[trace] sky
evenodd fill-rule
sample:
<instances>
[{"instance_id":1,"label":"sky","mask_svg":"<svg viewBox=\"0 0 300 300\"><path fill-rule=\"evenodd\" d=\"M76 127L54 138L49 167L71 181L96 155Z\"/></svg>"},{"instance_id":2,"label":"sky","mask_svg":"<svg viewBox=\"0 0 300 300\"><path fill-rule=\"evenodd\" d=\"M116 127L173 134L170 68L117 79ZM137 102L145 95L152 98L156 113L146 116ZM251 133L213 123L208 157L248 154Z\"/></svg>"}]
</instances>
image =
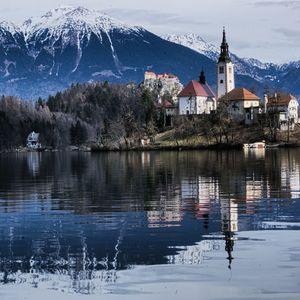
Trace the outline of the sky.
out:
<instances>
[{"instance_id":1,"label":"sky","mask_svg":"<svg viewBox=\"0 0 300 300\"><path fill-rule=\"evenodd\" d=\"M51 9L66 5L82 6L104 12L126 23L141 26L152 32L160 35L170 33L197 33L208 42L219 46L221 41L222 27L226 27L230 50L241 57L250 57L259 59L264 62L282 63L296 60L300 60L300 0L186 0L182 1L174 0L153 0L149 1L141 0L15 0L6 1L0 0L0 20L10 21L20 24L29 17L41 15Z\"/></svg>"}]
</instances>

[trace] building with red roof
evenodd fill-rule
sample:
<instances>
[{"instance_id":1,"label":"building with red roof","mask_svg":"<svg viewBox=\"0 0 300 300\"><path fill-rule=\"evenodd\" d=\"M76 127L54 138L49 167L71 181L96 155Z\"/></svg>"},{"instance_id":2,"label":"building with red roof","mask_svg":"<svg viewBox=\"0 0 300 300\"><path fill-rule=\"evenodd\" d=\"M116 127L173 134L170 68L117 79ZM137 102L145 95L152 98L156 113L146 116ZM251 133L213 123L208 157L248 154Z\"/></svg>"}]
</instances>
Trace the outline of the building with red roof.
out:
<instances>
[{"instance_id":1,"label":"building with red roof","mask_svg":"<svg viewBox=\"0 0 300 300\"><path fill-rule=\"evenodd\" d=\"M193 80L178 94L179 110L179 115L194 115L209 114L216 110L217 107L216 102L216 98L214 93L208 84L207 84L204 72L202 71L200 76L199 81Z\"/></svg>"},{"instance_id":2,"label":"building with red roof","mask_svg":"<svg viewBox=\"0 0 300 300\"><path fill-rule=\"evenodd\" d=\"M256 95L248 90L244 88L236 88L231 91L223 96L219 101L226 104L227 110L231 117L237 121L243 122L248 125L256 123L258 114L260 110L260 98Z\"/></svg>"}]
</instances>

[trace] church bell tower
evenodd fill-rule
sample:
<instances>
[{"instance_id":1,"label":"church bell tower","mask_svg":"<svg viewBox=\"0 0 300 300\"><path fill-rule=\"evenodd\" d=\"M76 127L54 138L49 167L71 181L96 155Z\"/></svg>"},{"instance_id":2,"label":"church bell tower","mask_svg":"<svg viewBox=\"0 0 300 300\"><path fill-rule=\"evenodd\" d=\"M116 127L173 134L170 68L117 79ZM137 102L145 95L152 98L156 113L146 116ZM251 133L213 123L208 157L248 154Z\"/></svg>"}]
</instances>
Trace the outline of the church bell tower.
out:
<instances>
[{"instance_id":1,"label":"church bell tower","mask_svg":"<svg viewBox=\"0 0 300 300\"><path fill-rule=\"evenodd\" d=\"M217 98L219 99L226 94L235 88L234 71L234 65L231 60L229 53L229 47L226 39L226 35L225 28L223 28L223 38L221 46L221 53L218 61L217 68Z\"/></svg>"}]
</instances>

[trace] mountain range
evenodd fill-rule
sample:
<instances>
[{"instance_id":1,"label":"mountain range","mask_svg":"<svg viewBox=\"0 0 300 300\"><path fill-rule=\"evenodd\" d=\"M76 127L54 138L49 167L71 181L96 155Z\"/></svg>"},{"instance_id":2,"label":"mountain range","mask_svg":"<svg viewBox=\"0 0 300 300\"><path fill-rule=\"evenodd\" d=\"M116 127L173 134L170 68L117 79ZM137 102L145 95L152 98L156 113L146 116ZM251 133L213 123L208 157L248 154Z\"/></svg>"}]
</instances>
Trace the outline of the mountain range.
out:
<instances>
[{"instance_id":1,"label":"mountain range","mask_svg":"<svg viewBox=\"0 0 300 300\"><path fill-rule=\"evenodd\" d=\"M169 35L160 37L141 27L127 25L117 20L99 12L80 7L62 7L50 11L42 16L28 19L20 26L7 22L0 22L0 94L20 96L25 99L35 99L40 96L45 97L78 82L104 81L115 82L141 82L145 71L153 71L157 73L174 73L179 77L183 84L198 77L201 69L205 70L208 81L215 87L216 69L215 63L219 53L218 48L206 42L198 35ZM237 85L244 86L262 93L267 86L270 90L280 89L287 90L300 96L300 62L295 62L283 65L265 64L253 59L244 59L232 54L232 58L236 66L237 74Z\"/></svg>"},{"instance_id":2,"label":"mountain range","mask_svg":"<svg viewBox=\"0 0 300 300\"><path fill-rule=\"evenodd\" d=\"M300 61L283 64L265 63L253 58L241 58L231 52L231 58L235 66L235 71L238 78L238 85L243 85L254 90L260 88L259 94L265 90L274 91L279 90L293 93L298 96L300 96ZM171 34L163 36L167 40L182 45L202 54L216 62L219 57L220 49L214 45L208 43L201 38L201 36L194 34ZM249 80L248 76L253 80ZM260 89L263 85L263 90Z\"/></svg>"}]
</instances>

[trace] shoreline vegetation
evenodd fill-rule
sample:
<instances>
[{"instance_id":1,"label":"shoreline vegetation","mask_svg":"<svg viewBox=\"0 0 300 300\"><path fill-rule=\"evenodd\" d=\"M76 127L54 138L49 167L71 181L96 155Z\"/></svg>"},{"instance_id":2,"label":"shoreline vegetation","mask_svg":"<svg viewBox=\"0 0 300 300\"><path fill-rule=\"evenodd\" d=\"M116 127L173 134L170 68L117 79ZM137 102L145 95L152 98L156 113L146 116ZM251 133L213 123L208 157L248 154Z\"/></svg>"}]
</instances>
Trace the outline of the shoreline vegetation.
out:
<instances>
[{"instance_id":1,"label":"shoreline vegetation","mask_svg":"<svg viewBox=\"0 0 300 300\"><path fill-rule=\"evenodd\" d=\"M243 150L243 144L217 144L215 145L187 145L171 146L154 145L140 146L129 148L117 148L95 147L79 147L73 148L69 147L64 149L44 149L41 151L36 151L25 148L27 147L15 149L0 150L0 154L9 153L20 153L43 152L77 152L94 153L117 152L143 152L166 151L194 151L209 150L213 151L238 150ZM289 143L291 144L284 143L272 145L273 144L267 144L265 149L277 149L296 148L300 148L300 144ZM263 149L246 149L245 151L259 151Z\"/></svg>"},{"instance_id":2,"label":"shoreline vegetation","mask_svg":"<svg viewBox=\"0 0 300 300\"><path fill-rule=\"evenodd\" d=\"M172 126L166 127L166 112L157 102L158 94L135 84L113 84L99 83L79 84L73 85L64 92L59 92L54 96L49 96L47 100L39 98L36 102L24 101L12 96L1 96L0 101L0 152L23 152L27 151L25 146L28 135L33 131L40 133L40 141L45 151L55 151L62 150L91 152L116 151L192 150L217 149L241 149L244 144L258 142L265 140L270 147L300 147L300 126L296 125L293 131L278 131L274 116L263 114L257 124L250 126L246 126L233 120L222 103L219 104L216 113L209 115L191 116L173 116ZM170 101L171 96L166 93L161 99ZM147 140L143 147L140 141Z\"/></svg>"},{"instance_id":3,"label":"shoreline vegetation","mask_svg":"<svg viewBox=\"0 0 300 300\"><path fill-rule=\"evenodd\" d=\"M54 149L48 148L36 151L35 150L31 150L25 147L21 147L16 149L11 149L1 150L0 153L19 153L42 152L57 152L61 151L66 152L88 152L92 153L111 152L141 152L164 151L189 151L214 150L218 151L227 150L243 150L243 144L228 144L224 143L220 144L209 144L211 145L182 143L177 144L174 142L169 144L165 144L155 143L144 146L135 146L128 148L123 147L115 148L111 148L95 145L73 146L68 147L59 149ZM266 148L263 149L295 148L300 148L300 143L288 143L282 142L280 143L272 143L266 144ZM258 151L263 150L261 149L245 149L245 151Z\"/></svg>"}]
</instances>

